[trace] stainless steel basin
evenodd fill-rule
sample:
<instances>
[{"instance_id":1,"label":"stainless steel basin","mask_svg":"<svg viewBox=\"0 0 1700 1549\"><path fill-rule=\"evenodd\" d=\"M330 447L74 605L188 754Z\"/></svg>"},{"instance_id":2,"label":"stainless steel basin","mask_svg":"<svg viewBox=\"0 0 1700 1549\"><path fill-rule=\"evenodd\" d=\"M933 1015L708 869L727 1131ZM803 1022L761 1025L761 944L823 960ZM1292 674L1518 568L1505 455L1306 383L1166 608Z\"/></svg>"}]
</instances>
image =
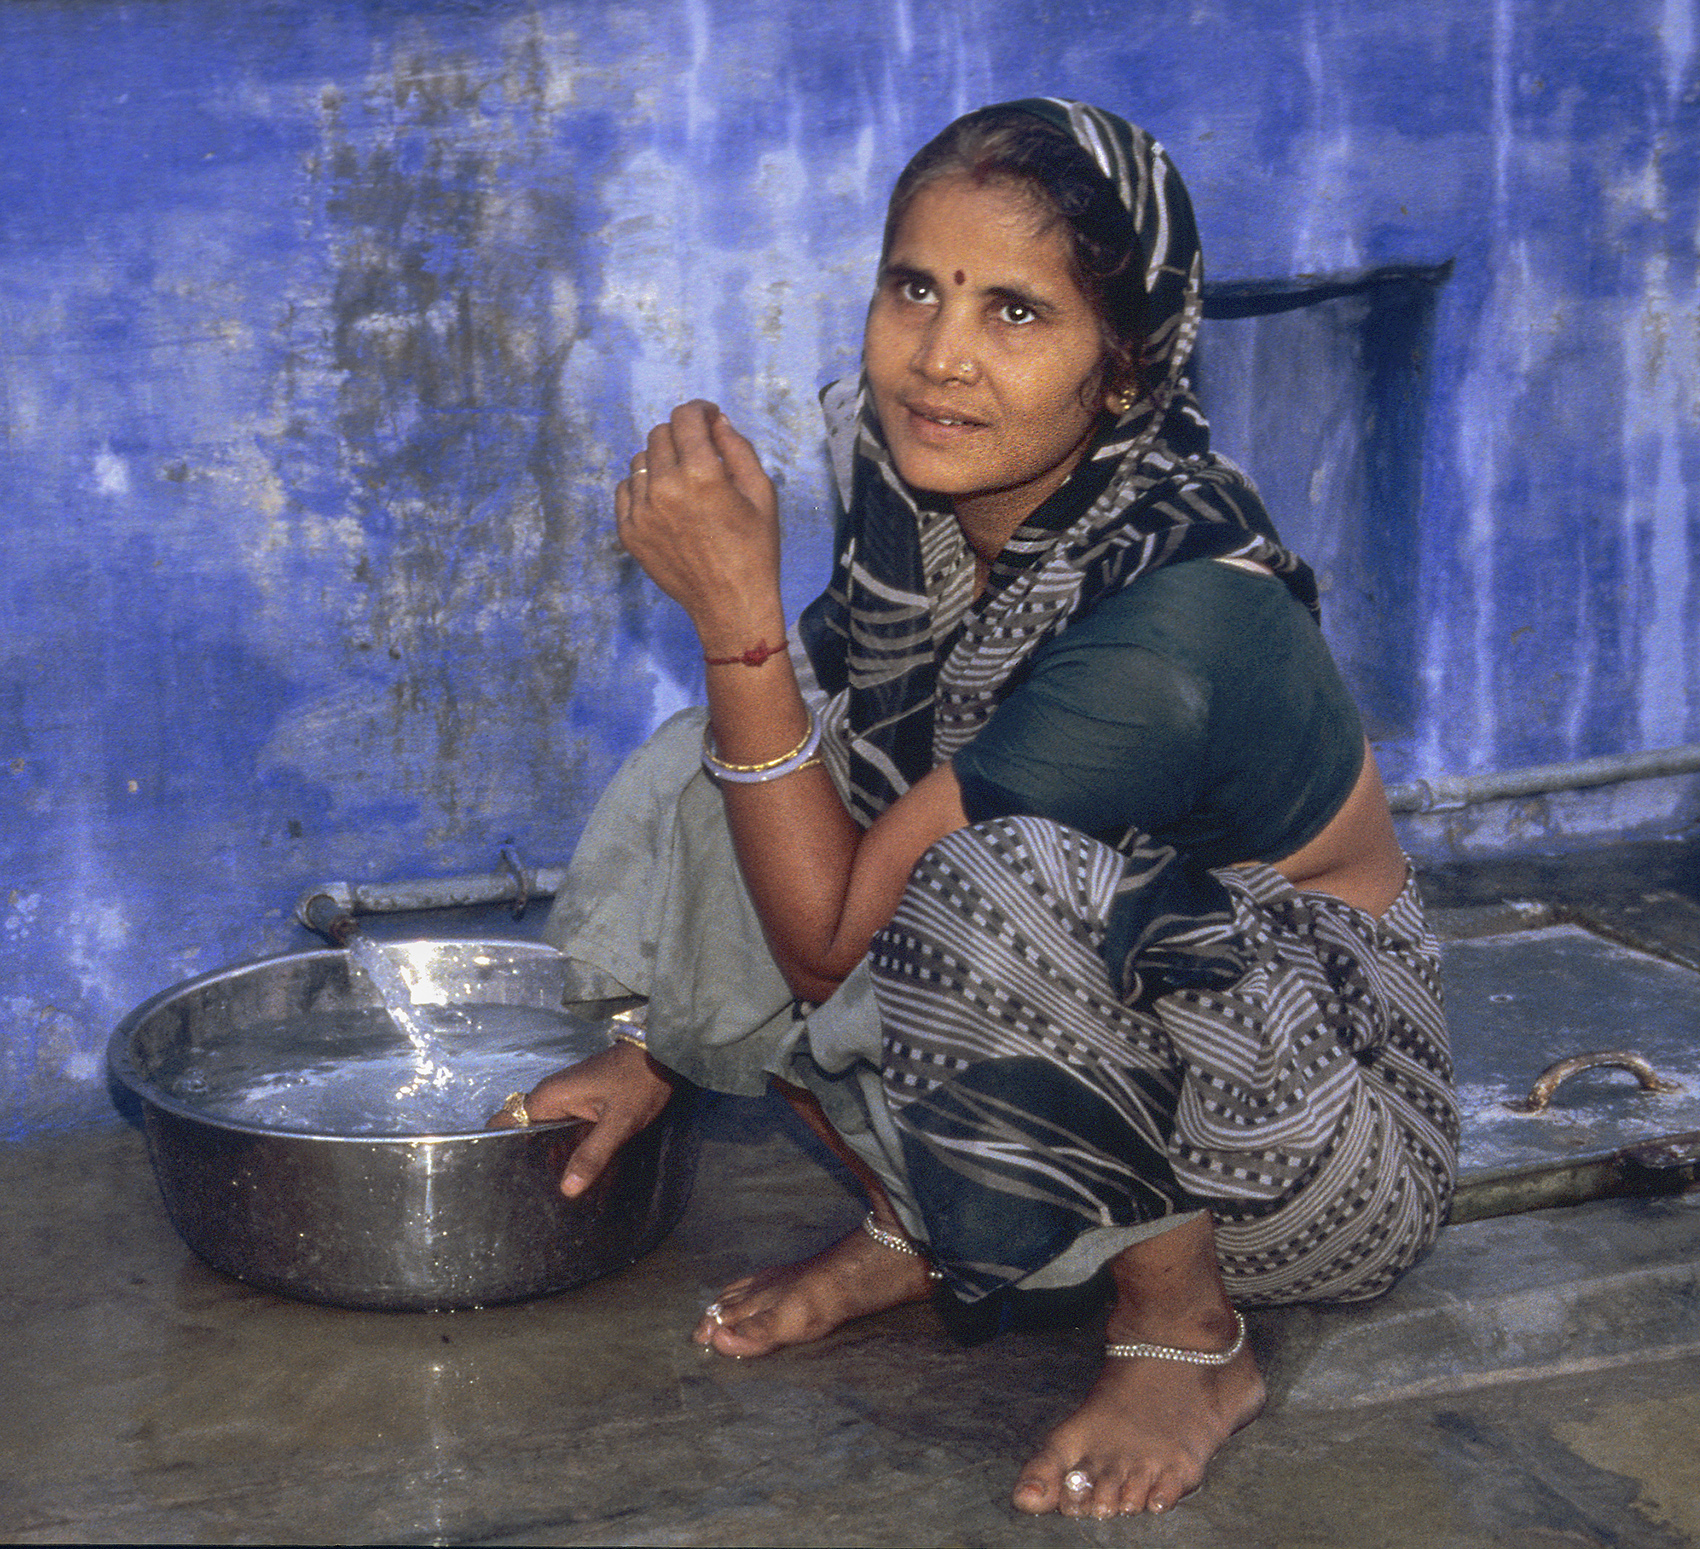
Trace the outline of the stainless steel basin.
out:
<instances>
[{"instance_id":1,"label":"stainless steel basin","mask_svg":"<svg viewBox=\"0 0 1700 1549\"><path fill-rule=\"evenodd\" d=\"M141 1005L118 1026L107 1051L113 1077L140 1098L152 1161L168 1214L189 1247L213 1267L263 1288L310 1300L385 1311L447 1309L519 1300L557 1292L626 1266L656 1245L676 1223L688 1199L698 1154L690 1089L681 1089L657 1123L628 1143L588 1195L571 1202L559 1194L558 1180L584 1125L574 1120L517 1130L426 1135L301 1134L215 1117L158 1083L159 1072L212 1047L234 1030L316 1011L356 1010L379 1004L365 975L351 975L344 950L295 953L216 971L177 985ZM561 1006L565 964L546 945L517 941L397 942L386 945L445 1003Z\"/></svg>"}]
</instances>

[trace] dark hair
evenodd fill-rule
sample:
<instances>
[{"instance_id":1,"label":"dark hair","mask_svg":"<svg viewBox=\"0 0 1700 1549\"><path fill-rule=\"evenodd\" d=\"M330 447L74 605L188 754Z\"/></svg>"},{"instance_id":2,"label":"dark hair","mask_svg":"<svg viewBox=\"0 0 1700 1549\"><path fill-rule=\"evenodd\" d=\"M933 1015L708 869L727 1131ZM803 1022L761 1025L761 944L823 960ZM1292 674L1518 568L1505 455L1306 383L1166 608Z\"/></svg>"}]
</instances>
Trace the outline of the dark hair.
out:
<instances>
[{"instance_id":1,"label":"dark hair","mask_svg":"<svg viewBox=\"0 0 1700 1549\"><path fill-rule=\"evenodd\" d=\"M1074 278L1096 309L1106 349L1106 387L1139 393L1143 388L1141 367L1145 332L1144 259L1132 217L1106 174L1065 130L1021 109L998 105L973 112L955 121L918 151L899 176L889 202L881 258L887 259L898 229L916 195L931 182L962 175L979 184L1004 181L1019 185L1051 223L1060 222L1067 232Z\"/></svg>"}]
</instances>

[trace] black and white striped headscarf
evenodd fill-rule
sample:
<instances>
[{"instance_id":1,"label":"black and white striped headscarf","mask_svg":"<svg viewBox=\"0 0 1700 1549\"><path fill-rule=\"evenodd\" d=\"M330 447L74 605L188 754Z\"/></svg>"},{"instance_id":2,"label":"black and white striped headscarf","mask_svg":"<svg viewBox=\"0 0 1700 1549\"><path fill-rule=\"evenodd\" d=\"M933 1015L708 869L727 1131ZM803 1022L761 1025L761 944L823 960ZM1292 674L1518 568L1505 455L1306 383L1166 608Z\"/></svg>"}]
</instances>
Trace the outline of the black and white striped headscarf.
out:
<instances>
[{"instance_id":1,"label":"black and white striped headscarf","mask_svg":"<svg viewBox=\"0 0 1700 1549\"><path fill-rule=\"evenodd\" d=\"M1238 555L1268 564L1314 612L1317 591L1309 568L1283 549L1253 485L1234 465L1209 451L1209 428L1185 375L1201 317L1202 260L1189 196L1166 153L1149 135L1103 110L1057 98L1006 103L1065 129L1091 156L1131 213L1144 264L1147 330L1141 373L1146 393L1117 420L1104 415L1091 450L1063 486L1026 518L994 565L986 592L974 600L974 557L951 510L923 504L897 474L867 393L855 384L838 383L822 393L845 505L830 588L803 613L798 625L819 682L829 696L823 752L854 813L866 824L926 773L974 739L1035 650L1100 600L1149 570L1191 559Z\"/></svg>"}]
</instances>

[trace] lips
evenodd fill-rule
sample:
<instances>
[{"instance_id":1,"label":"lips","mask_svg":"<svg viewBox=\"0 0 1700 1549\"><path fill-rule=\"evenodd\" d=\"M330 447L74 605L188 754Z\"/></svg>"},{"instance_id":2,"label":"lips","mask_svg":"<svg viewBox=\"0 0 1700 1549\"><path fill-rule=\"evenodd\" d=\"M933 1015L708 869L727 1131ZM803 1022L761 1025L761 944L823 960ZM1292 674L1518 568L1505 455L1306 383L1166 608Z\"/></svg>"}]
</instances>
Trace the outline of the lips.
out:
<instances>
[{"instance_id":1,"label":"lips","mask_svg":"<svg viewBox=\"0 0 1700 1549\"><path fill-rule=\"evenodd\" d=\"M907 432L915 440L925 445L948 446L975 432L986 428L986 422L968 416L954 407L904 401L902 404Z\"/></svg>"}]
</instances>

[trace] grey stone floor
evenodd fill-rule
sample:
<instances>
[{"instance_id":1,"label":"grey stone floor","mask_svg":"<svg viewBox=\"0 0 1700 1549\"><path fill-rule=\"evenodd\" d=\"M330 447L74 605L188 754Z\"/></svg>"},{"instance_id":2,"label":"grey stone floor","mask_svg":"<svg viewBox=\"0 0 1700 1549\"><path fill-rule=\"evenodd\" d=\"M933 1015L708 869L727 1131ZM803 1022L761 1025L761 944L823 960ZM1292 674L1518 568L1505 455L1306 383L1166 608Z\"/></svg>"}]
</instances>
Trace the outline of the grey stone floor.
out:
<instances>
[{"instance_id":1,"label":"grey stone floor","mask_svg":"<svg viewBox=\"0 0 1700 1549\"><path fill-rule=\"evenodd\" d=\"M1252 1322L1274 1395L1268 1415L1228 1446L1204 1490L1170 1519L1097 1525L1019 1518L1005 1500L1030 1441L1069 1408L1091 1379L1097 1331L1088 1327L1009 1335L971 1351L952 1344L928 1308L905 1309L848 1329L821 1346L744 1364L701 1355L683 1335L714 1287L770 1256L800 1254L855 1224L856 1202L763 1105L730 1103L714 1114L697 1191L684 1221L664 1246L631 1270L543 1302L449 1314L364 1313L293 1303L224 1278L187 1254L162 1215L138 1133L114 1126L0 1153L6 1209L0 1242L9 1271L0 1442L0 1538L14 1542L456 1542L744 1545L1175 1543L1194 1545L1682 1545L1700 1538L1700 1200L1614 1201L1451 1228L1435 1254L1373 1308L1261 1313Z\"/></svg>"},{"instance_id":2,"label":"grey stone floor","mask_svg":"<svg viewBox=\"0 0 1700 1549\"><path fill-rule=\"evenodd\" d=\"M1449 1227L1438 1249L1383 1301L1364 1307L1255 1314L1252 1338L1271 1381L1270 1411L1221 1454L1204 1489L1169 1518L1098 1524L1018 1517L1006 1499L1033 1440L1085 1391L1095 1362L1094 1325L1012 1334L970 1351L951 1343L929 1308L908 1308L855 1325L818 1346L744 1364L701 1355L684 1334L716 1286L761 1263L810 1251L856 1223L861 1207L774 1105L718 1100L707 1108L704 1162L686 1218L662 1247L626 1272L533 1304L445 1314L372 1314L293 1303L224 1278L189 1255L164 1218L139 1132L118 1124L0 1150L0 1257L8 1276L0 1413L0 1539L12 1542L393 1542L753 1545L1165 1543L1205 1546L1673 1546L1700 1542L1700 1196L1604 1202ZM1664 852L1534 878L1550 903L1572 885L1590 906L1665 932L1673 959L1700 943L1683 854ZM1492 911L1537 889L1479 873L1435 880L1443 909Z\"/></svg>"}]
</instances>

